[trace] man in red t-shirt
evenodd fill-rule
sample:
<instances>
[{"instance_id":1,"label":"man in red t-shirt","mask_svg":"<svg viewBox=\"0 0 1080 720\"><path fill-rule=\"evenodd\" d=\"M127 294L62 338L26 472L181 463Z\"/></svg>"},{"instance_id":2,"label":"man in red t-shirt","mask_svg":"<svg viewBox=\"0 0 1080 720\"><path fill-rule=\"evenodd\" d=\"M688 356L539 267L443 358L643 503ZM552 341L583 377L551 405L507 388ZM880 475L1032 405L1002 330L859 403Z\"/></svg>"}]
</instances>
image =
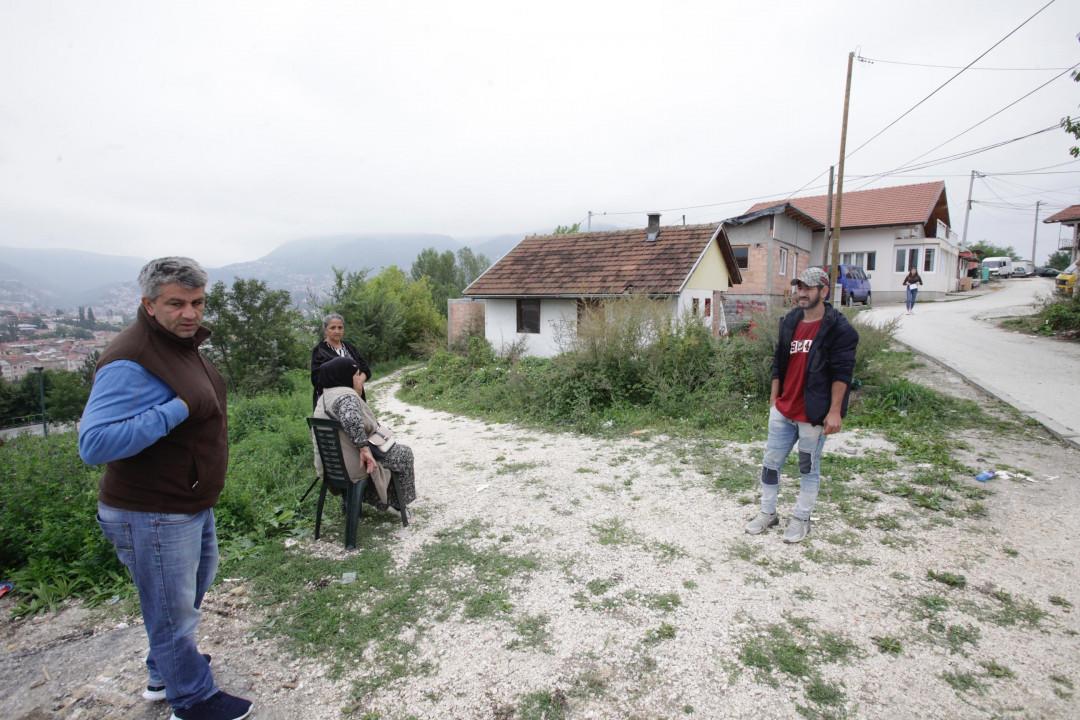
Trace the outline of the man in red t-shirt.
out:
<instances>
[{"instance_id":1,"label":"man in red t-shirt","mask_svg":"<svg viewBox=\"0 0 1080 720\"><path fill-rule=\"evenodd\" d=\"M820 461L825 436L840 430L852 377L858 334L843 315L825 301L829 292L828 276L820 267L807 268L795 281L797 307L781 319L778 345L774 356L770 400L769 428L761 476L761 510L745 527L748 534L759 534L780 523L776 513L780 470L792 448L798 443L801 483L797 501L783 539L790 543L802 541L810 531L810 518L820 485Z\"/></svg>"}]
</instances>

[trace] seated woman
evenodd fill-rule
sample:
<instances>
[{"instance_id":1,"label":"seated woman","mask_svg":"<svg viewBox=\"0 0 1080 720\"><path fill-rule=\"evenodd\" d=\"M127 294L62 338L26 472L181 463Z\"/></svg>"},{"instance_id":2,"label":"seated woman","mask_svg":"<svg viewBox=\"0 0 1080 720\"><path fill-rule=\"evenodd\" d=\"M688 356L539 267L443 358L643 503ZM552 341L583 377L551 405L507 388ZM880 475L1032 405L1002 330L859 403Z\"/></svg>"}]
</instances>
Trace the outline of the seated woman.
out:
<instances>
[{"instance_id":1,"label":"seated woman","mask_svg":"<svg viewBox=\"0 0 1080 720\"><path fill-rule=\"evenodd\" d=\"M351 358L357 365L364 376L359 390L361 398L367 400L363 388L363 384L371 379L371 370L368 364L360 354L356 347L344 340L344 321L341 315L333 313L324 316L323 323L324 339L315 346L312 351L310 372L311 382L313 386L313 409L316 404L321 391L318 380L318 372L324 363L339 357Z\"/></svg>"},{"instance_id":2,"label":"seated woman","mask_svg":"<svg viewBox=\"0 0 1080 720\"><path fill-rule=\"evenodd\" d=\"M360 480L368 473L374 481L368 485L364 500L382 509L389 505L400 511L415 499L414 459L412 449L397 441L376 460L368 443L369 436L379 425L370 408L360 395L364 374L359 366L351 358L339 357L323 364L319 369L318 378L321 391L314 413L315 417L337 420L342 426L342 451L351 479ZM389 484L391 474L396 484L396 494ZM321 465L316 451L317 466Z\"/></svg>"}]
</instances>

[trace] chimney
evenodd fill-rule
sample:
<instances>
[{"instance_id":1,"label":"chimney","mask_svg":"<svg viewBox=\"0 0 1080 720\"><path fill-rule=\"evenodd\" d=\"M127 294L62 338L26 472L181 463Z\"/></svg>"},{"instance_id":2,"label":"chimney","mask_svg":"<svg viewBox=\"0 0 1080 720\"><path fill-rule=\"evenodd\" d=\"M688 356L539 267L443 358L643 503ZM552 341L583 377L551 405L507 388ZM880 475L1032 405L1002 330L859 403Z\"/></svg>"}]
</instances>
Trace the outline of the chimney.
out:
<instances>
[{"instance_id":1,"label":"chimney","mask_svg":"<svg viewBox=\"0 0 1080 720\"><path fill-rule=\"evenodd\" d=\"M657 240L660 230L660 213L648 213L647 237L647 241L651 242Z\"/></svg>"}]
</instances>

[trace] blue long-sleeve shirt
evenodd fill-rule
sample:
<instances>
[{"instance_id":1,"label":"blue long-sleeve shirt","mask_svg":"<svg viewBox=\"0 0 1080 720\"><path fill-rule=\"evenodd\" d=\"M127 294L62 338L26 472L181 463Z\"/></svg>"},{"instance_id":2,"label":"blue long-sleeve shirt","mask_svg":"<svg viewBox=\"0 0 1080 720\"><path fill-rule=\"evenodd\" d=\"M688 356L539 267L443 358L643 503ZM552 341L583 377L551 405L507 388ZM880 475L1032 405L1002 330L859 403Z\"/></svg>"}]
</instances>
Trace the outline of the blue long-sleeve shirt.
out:
<instances>
[{"instance_id":1,"label":"blue long-sleeve shirt","mask_svg":"<svg viewBox=\"0 0 1080 720\"><path fill-rule=\"evenodd\" d=\"M168 385L136 363L129 360L117 360L106 365L98 370L81 422L79 436L79 453L84 462L96 465L134 456L166 435L187 418L189 413L187 406Z\"/></svg>"}]
</instances>

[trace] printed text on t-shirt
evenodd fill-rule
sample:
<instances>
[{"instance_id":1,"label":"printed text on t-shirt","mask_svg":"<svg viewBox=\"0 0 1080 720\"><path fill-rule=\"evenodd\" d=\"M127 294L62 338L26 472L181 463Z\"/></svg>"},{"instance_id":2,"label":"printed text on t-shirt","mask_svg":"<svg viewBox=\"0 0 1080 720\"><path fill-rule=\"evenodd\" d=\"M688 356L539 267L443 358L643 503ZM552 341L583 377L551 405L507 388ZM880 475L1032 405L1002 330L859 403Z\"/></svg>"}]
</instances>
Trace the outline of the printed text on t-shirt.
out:
<instances>
[{"instance_id":1,"label":"printed text on t-shirt","mask_svg":"<svg viewBox=\"0 0 1080 720\"><path fill-rule=\"evenodd\" d=\"M799 340L792 340L790 348L790 354L809 353L814 340L813 339Z\"/></svg>"}]
</instances>

